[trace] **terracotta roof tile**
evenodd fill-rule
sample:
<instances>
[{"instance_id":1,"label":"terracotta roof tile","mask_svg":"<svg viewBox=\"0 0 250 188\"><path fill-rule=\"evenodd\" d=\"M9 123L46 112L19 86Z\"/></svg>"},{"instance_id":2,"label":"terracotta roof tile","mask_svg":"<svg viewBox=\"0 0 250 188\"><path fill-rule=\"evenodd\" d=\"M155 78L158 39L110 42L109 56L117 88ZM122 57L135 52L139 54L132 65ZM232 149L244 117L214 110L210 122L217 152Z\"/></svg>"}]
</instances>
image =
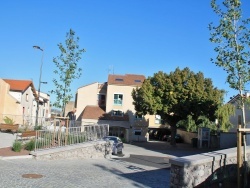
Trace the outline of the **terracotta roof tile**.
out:
<instances>
[{"instance_id":1,"label":"terracotta roof tile","mask_svg":"<svg viewBox=\"0 0 250 188\"><path fill-rule=\"evenodd\" d=\"M4 81L10 85L10 90L13 91L17 91L24 92L27 88L28 90L28 88L30 85L32 90L34 95L37 96L35 88L32 81L30 80L17 80L7 79L3 79Z\"/></svg>"},{"instance_id":2,"label":"terracotta roof tile","mask_svg":"<svg viewBox=\"0 0 250 188\"><path fill-rule=\"evenodd\" d=\"M18 91L22 91L22 92L26 90L32 83L32 81L28 80L17 80L3 79L4 81L10 85L10 90Z\"/></svg>"},{"instance_id":3,"label":"terracotta roof tile","mask_svg":"<svg viewBox=\"0 0 250 188\"><path fill-rule=\"evenodd\" d=\"M103 114L106 112L98 106L93 106L89 105L87 106L86 106L83 112L82 118L85 119L96 119L96 120L103 116Z\"/></svg>"},{"instance_id":4,"label":"terracotta roof tile","mask_svg":"<svg viewBox=\"0 0 250 188\"><path fill-rule=\"evenodd\" d=\"M110 114L106 113L103 109L98 106L89 105L87 106L86 106L83 112L82 119L87 119L104 120L121 121L129 121L129 116L126 114L125 114L122 116L121 117L117 116L113 116Z\"/></svg>"},{"instance_id":5,"label":"terracotta roof tile","mask_svg":"<svg viewBox=\"0 0 250 188\"><path fill-rule=\"evenodd\" d=\"M124 74L126 75L109 75L108 78L108 84L111 85L120 85L137 86L141 86L145 79L146 79L144 75Z\"/></svg>"}]
</instances>

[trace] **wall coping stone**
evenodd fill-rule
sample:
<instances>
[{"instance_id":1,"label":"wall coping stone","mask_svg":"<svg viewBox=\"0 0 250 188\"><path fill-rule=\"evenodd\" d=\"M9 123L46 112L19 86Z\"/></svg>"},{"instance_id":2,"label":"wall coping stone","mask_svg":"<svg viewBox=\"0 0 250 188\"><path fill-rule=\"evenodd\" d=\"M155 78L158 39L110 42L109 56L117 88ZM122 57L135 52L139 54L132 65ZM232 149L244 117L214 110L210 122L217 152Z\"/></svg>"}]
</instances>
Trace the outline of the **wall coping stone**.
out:
<instances>
[{"instance_id":1,"label":"wall coping stone","mask_svg":"<svg viewBox=\"0 0 250 188\"><path fill-rule=\"evenodd\" d=\"M54 153L62 152L76 149L83 148L99 144L104 144L107 142L105 141L88 141L90 142L79 143L75 145L61 146L63 147L52 148L41 150L35 151L31 151L30 154L34 156L40 156L49 154Z\"/></svg>"},{"instance_id":2,"label":"wall coping stone","mask_svg":"<svg viewBox=\"0 0 250 188\"><path fill-rule=\"evenodd\" d=\"M199 154L182 157L171 158L169 161L170 163L175 165L184 167L196 165L204 163L211 162L217 160L228 158L235 157L235 153L237 153L237 147L233 148L232 148L221 150L219 150L211 152ZM247 146L246 149L246 153L250 153L250 146ZM243 145L242 147L242 154L243 152Z\"/></svg>"}]
</instances>

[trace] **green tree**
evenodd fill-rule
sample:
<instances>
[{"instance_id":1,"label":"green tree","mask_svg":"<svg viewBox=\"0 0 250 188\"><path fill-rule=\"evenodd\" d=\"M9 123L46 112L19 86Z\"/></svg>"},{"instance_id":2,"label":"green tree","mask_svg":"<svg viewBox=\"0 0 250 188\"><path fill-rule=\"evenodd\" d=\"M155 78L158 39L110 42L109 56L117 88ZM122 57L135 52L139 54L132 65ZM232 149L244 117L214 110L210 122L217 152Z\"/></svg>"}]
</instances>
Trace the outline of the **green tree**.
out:
<instances>
[{"instance_id":1,"label":"green tree","mask_svg":"<svg viewBox=\"0 0 250 188\"><path fill-rule=\"evenodd\" d=\"M216 59L212 59L212 62L218 66L223 68L227 73L227 81L230 87L238 91L239 93L239 101L241 112L242 125L245 129L246 124L245 119L245 105L246 99L244 93L246 90L246 86L250 79L250 65L249 67L250 59L250 53L249 49L250 45L250 32L249 28L250 18L243 19L242 5L240 0L229 0L219 1L220 3L216 0L211 0L211 6L214 12L219 16L219 22L215 27L213 23L209 24L209 28L211 35L210 41L216 44L214 49L217 54ZM246 143L245 136L243 136L244 150L244 161L246 161Z\"/></svg>"},{"instance_id":2,"label":"green tree","mask_svg":"<svg viewBox=\"0 0 250 188\"><path fill-rule=\"evenodd\" d=\"M146 79L140 88L137 88L132 91L133 103L138 114L156 114L160 115L162 119L170 125L172 129L172 137L174 137L176 133L176 123L181 120L187 119L188 115L191 115L195 122L197 121L199 116L206 116L211 120L215 120L215 112L218 108L218 106L222 104L224 91L213 87L211 79L204 78L203 74L200 72L196 74L188 68L181 70L178 68L173 72L167 74L160 71L152 76ZM173 142L170 144L175 144L173 138Z\"/></svg>"},{"instance_id":3,"label":"green tree","mask_svg":"<svg viewBox=\"0 0 250 188\"><path fill-rule=\"evenodd\" d=\"M216 64L216 66L222 67L227 73L227 81L230 87L234 89L239 91L240 101L240 107L242 110L242 124L245 128L245 97L244 93L246 90L246 85L250 80L250 68L249 63L250 57L250 53L249 49L250 45L250 32L249 28L250 18L243 20L242 17L241 2L238 0L223 0L223 9L218 5L216 0L212 0L211 3L212 8L217 15L220 19L219 24L215 27L213 23L209 24L209 29L211 33L210 41L216 44L214 49L217 54L216 59L211 59L212 62Z\"/></svg>"},{"instance_id":4,"label":"green tree","mask_svg":"<svg viewBox=\"0 0 250 188\"><path fill-rule=\"evenodd\" d=\"M226 132L233 126L229 120L229 119L231 116L231 115L235 114L235 107L231 104L225 104L221 106L220 106L215 113L216 116L218 120L219 127L221 131L225 131Z\"/></svg>"},{"instance_id":5,"label":"green tree","mask_svg":"<svg viewBox=\"0 0 250 188\"><path fill-rule=\"evenodd\" d=\"M75 37L75 33L71 28L70 30L66 35L65 46L61 43L58 44L59 49L61 53L60 55L55 58L53 58L53 61L57 68L57 70L54 70L55 75L59 75L59 79L54 78L53 80L54 86L55 84L55 89L51 91L51 93L56 95L56 102L52 105L58 108L61 108L63 117L65 114L65 106L73 97L71 93L71 89L70 87L72 82L76 79L80 78L80 77L82 73L82 69L78 67L78 63L81 59L81 57L82 53L86 51L85 50L79 48L79 37Z\"/></svg>"}]
</instances>

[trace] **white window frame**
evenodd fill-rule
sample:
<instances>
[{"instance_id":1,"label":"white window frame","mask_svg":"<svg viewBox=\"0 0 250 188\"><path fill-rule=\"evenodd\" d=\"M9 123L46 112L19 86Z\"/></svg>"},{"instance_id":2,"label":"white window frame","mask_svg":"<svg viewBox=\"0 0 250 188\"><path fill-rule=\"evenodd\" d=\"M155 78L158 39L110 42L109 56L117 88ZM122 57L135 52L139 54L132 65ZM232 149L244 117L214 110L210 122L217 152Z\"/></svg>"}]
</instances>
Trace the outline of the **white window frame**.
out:
<instances>
[{"instance_id":1,"label":"white window frame","mask_svg":"<svg viewBox=\"0 0 250 188\"><path fill-rule=\"evenodd\" d=\"M155 123L157 124L161 124L162 120L160 115L155 115Z\"/></svg>"},{"instance_id":2,"label":"white window frame","mask_svg":"<svg viewBox=\"0 0 250 188\"><path fill-rule=\"evenodd\" d=\"M124 95L121 93L114 93L113 97L114 101L114 105L118 106L122 106L123 104L123 100L124 96L123 98ZM118 99L115 99L115 95L118 95ZM119 96L123 96L121 98L121 100Z\"/></svg>"}]
</instances>

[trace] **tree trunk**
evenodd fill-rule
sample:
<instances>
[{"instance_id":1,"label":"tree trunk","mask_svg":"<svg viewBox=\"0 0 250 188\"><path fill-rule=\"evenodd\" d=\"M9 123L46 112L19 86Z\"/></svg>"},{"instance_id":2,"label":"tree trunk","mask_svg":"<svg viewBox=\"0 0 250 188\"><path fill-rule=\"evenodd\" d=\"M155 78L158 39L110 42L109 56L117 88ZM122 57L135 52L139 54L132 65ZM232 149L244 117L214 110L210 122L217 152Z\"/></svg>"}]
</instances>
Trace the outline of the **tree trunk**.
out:
<instances>
[{"instance_id":1,"label":"tree trunk","mask_svg":"<svg viewBox=\"0 0 250 188\"><path fill-rule=\"evenodd\" d=\"M171 128L171 137L170 144L174 146L176 145L176 141L175 138L177 130L177 129L176 125L172 125Z\"/></svg>"}]
</instances>

